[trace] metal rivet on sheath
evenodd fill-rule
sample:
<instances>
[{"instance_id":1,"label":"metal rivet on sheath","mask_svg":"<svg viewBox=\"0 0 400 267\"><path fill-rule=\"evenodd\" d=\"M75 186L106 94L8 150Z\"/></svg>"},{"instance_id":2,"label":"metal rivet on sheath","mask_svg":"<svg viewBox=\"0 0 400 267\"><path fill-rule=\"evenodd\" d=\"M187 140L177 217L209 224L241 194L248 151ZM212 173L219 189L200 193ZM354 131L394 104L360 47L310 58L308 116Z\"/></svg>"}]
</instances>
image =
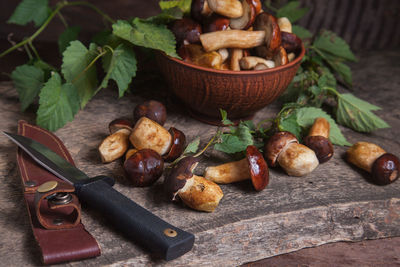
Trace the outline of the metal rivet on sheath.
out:
<instances>
[{"instance_id":1,"label":"metal rivet on sheath","mask_svg":"<svg viewBox=\"0 0 400 267\"><path fill-rule=\"evenodd\" d=\"M40 185L37 190L40 193L44 193L52 190L57 187L58 183L57 181L50 181L46 182Z\"/></svg>"},{"instance_id":2,"label":"metal rivet on sheath","mask_svg":"<svg viewBox=\"0 0 400 267\"><path fill-rule=\"evenodd\" d=\"M177 232L175 230L168 228L167 227L164 231L164 234L169 237L175 237L177 236Z\"/></svg>"},{"instance_id":3,"label":"metal rivet on sheath","mask_svg":"<svg viewBox=\"0 0 400 267\"><path fill-rule=\"evenodd\" d=\"M26 183L24 183L26 187L32 188L30 187L34 187L38 184L34 181L30 180L26 181L24 182Z\"/></svg>"},{"instance_id":4,"label":"metal rivet on sheath","mask_svg":"<svg viewBox=\"0 0 400 267\"><path fill-rule=\"evenodd\" d=\"M63 192L59 192L57 193L52 195L48 197L48 201L52 203L54 205L61 205L70 203L72 200L72 195L68 193Z\"/></svg>"},{"instance_id":5,"label":"metal rivet on sheath","mask_svg":"<svg viewBox=\"0 0 400 267\"><path fill-rule=\"evenodd\" d=\"M57 218L53 220L53 224L55 225L59 225L63 224L63 219Z\"/></svg>"}]
</instances>

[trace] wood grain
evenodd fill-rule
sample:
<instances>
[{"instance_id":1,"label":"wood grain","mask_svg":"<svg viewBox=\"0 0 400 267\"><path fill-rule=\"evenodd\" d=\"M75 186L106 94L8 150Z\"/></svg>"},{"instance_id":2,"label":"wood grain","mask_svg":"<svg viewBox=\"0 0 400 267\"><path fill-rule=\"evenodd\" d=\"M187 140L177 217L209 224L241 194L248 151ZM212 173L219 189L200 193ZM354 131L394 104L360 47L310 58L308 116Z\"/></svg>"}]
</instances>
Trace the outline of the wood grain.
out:
<instances>
[{"instance_id":1,"label":"wood grain","mask_svg":"<svg viewBox=\"0 0 400 267\"><path fill-rule=\"evenodd\" d=\"M97 152L97 146L108 133L107 124L116 117L131 116L134 106L146 98L155 98L166 102L169 114L165 127L173 126L184 131L189 142L199 135L203 145L216 132L216 127L194 121L166 90L166 85L153 77L143 83L135 82L132 88L138 93L119 99L115 88L110 88L101 92L76 116L75 120L56 132L69 150L77 166L90 176L105 174L117 178L116 189L170 223L195 234L196 240L192 251L173 261L166 262L153 258L140 248L119 234L117 229L110 227L99 214L83 207L82 220L88 230L98 241L102 249L102 257L71 263L72 266L126 265L139 266L159 265L166 266L208 265L213 266L233 266L301 249L339 241L355 241L400 236L400 181L387 186L377 186L367 182L365 173L348 165L342 158L345 148L335 146L335 155L330 161L320 166L311 174L303 178L289 177L279 169L270 169L270 183L266 189L260 192L254 192L250 181L221 186L225 196L214 213L201 213L167 201L162 191L161 181L148 188L133 188L124 176L120 161L103 165ZM400 101L397 90L400 83L399 49L359 54L360 61L354 65L354 94L384 108L376 113L391 125L392 129L383 129L370 134L361 134L342 127L344 133L350 142L363 141L376 142L386 150L399 155L400 145L398 138L400 131ZM4 266L30 266L40 264L39 253L29 227L16 164L16 148L6 137L0 136L0 257ZM17 119L24 119L34 124L34 109L30 107L26 113L21 113L15 90L10 83L0 83L0 130L16 132ZM227 157L209 150L201 160L200 167L197 174L201 174L206 166L226 162ZM273 116L280 108L276 103L256 113L254 121Z\"/></svg>"}]
</instances>

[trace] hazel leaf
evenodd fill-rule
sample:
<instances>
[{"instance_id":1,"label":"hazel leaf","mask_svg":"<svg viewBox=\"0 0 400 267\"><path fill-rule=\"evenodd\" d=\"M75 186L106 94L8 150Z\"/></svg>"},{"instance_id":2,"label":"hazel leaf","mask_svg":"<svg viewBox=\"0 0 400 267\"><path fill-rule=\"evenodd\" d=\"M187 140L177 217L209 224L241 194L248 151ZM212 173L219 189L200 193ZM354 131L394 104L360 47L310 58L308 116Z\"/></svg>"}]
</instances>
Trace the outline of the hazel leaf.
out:
<instances>
[{"instance_id":1,"label":"hazel leaf","mask_svg":"<svg viewBox=\"0 0 400 267\"><path fill-rule=\"evenodd\" d=\"M71 41L73 41L77 39L80 31L82 29L78 26L73 26L65 29L65 31L59 36L58 41L59 51L61 55L66 49L69 45Z\"/></svg>"},{"instance_id":2,"label":"hazel leaf","mask_svg":"<svg viewBox=\"0 0 400 267\"><path fill-rule=\"evenodd\" d=\"M200 141L200 137L198 137L195 139L187 145L183 153L183 155L190 153L196 153L199 147Z\"/></svg>"},{"instance_id":3,"label":"hazel leaf","mask_svg":"<svg viewBox=\"0 0 400 267\"><path fill-rule=\"evenodd\" d=\"M36 27L38 27L42 25L48 17L50 12L50 9L48 4L48 0L23 0L18 5L13 13L7 22L16 24L21 25L25 25L30 22L33 21Z\"/></svg>"}]
</instances>

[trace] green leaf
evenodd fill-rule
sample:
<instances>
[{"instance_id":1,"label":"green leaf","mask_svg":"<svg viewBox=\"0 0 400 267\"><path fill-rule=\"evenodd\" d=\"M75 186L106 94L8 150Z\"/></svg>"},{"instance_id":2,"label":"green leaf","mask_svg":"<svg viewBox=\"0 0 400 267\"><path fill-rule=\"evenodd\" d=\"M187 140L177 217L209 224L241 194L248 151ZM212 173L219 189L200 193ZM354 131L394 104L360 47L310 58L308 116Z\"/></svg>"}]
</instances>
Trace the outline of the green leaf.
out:
<instances>
[{"instance_id":1,"label":"green leaf","mask_svg":"<svg viewBox=\"0 0 400 267\"><path fill-rule=\"evenodd\" d=\"M337 121L341 124L360 132L371 132L377 129L382 128L386 128L390 127L388 124L373 113L371 111L379 110L380 108L367 102L360 99L351 94L339 94L338 97L338 105L336 115Z\"/></svg>"},{"instance_id":2,"label":"green leaf","mask_svg":"<svg viewBox=\"0 0 400 267\"><path fill-rule=\"evenodd\" d=\"M167 24L174 20L180 19L183 18L183 12L180 8L176 7L173 7L173 8L162 10L163 11L155 16L150 17L143 20L144 21L157 24Z\"/></svg>"},{"instance_id":3,"label":"green leaf","mask_svg":"<svg viewBox=\"0 0 400 267\"><path fill-rule=\"evenodd\" d=\"M298 1L291 1L279 9L278 10L276 14L276 17L280 18L281 17L286 17L291 21L289 22L293 23L302 18L309 10L308 8L298 8L300 4L300 2Z\"/></svg>"},{"instance_id":4,"label":"green leaf","mask_svg":"<svg viewBox=\"0 0 400 267\"><path fill-rule=\"evenodd\" d=\"M227 118L227 112L224 110L223 109L219 109L221 116L222 119L221 120L222 124L227 126L229 125L233 125L234 123L232 121Z\"/></svg>"},{"instance_id":5,"label":"green leaf","mask_svg":"<svg viewBox=\"0 0 400 267\"><path fill-rule=\"evenodd\" d=\"M30 22L33 21L36 27L38 27L42 25L48 17L50 12L50 9L48 4L48 0L23 0L16 8L14 12L7 22L16 24L21 25L25 25Z\"/></svg>"},{"instance_id":6,"label":"green leaf","mask_svg":"<svg viewBox=\"0 0 400 267\"><path fill-rule=\"evenodd\" d=\"M70 83L62 84L60 75L58 73L54 73L41 90L39 102L39 108L37 112L37 118L36 120L38 125L52 131L54 131L63 126L68 122L72 121L80 106L79 103L79 96L75 86Z\"/></svg>"},{"instance_id":7,"label":"green leaf","mask_svg":"<svg viewBox=\"0 0 400 267\"><path fill-rule=\"evenodd\" d=\"M343 78L344 82L350 85L352 84L352 75L350 67L343 63L339 62L328 62L335 71Z\"/></svg>"},{"instance_id":8,"label":"green leaf","mask_svg":"<svg viewBox=\"0 0 400 267\"><path fill-rule=\"evenodd\" d=\"M69 45L71 41L73 41L77 39L80 31L82 29L78 26L71 26L73 27L69 27L59 36L58 40L58 44L60 53L61 55Z\"/></svg>"},{"instance_id":9,"label":"green leaf","mask_svg":"<svg viewBox=\"0 0 400 267\"><path fill-rule=\"evenodd\" d=\"M313 44L313 46L320 50L331 54L337 57L343 58L343 59L351 61L356 61L356 59L349 46L344 40L339 37L334 33L330 31L324 31L319 35L318 35Z\"/></svg>"},{"instance_id":10,"label":"green leaf","mask_svg":"<svg viewBox=\"0 0 400 267\"><path fill-rule=\"evenodd\" d=\"M236 130L235 134L243 144L245 144L246 148L249 145L253 145L254 141L252 136L251 131L248 126L244 123L241 122L238 126Z\"/></svg>"},{"instance_id":11,"label":"green leaf","mask_svg":"<svg viewBox=\"0 0 400 267\"><path fill-rule=\"evenodd\" d=\"M158 25L151 23L145 21L135 17L131 25L129 22L121 20L118 21L112 25L114 35L126 40L135 45L159 50L164 52L168 55L174 57L178 57L176 53L175 46L176 43L175 38L171 31L168 30L165 25Z\"/></svg>"},{"instance_id":12,"label":"green leaf","mask_svg":"<svg viewBox=\"0 0 400 267\"><path fill-rule=\"evenodd\" d=\"M319 108L309 107L305 107L297 110L296 115L297 113L297 121L300 126L308 130L313 124L316 118L321 117L325 118L329 122L330 126L330 135L329 140L334 144L342 146L349 146L351 145L346 139L343 135L340 129L336 123L332 118L332 117L325 112Z\"/></svg>"},{"instance_id":13,"label":"green leaf","mask_svg":"<svg viewBox=\"0 0 400 267\"><path fill-rule=\"evenodd\" d=\"M300 141L301 137L301 134L302 130L300 126L297 121L297 116L296 112L294 112L289 115L289 116L285 118L280 120L278 127L280 131L286 131L290 132L295 135Z\"/></svg>"},{"instance_id":14,"label":"green leaf","mask_svg":"<svg viewBox=\"0 0 400 267\"><path fill-rule=\"evenodd\" d=\"M122 97L127 89L134 76L135 78L137 67L137 63L135 54L132 48L125 44L121 44L116 48L114 49L112 53L107 53L105 57L103 57L103 67L106 73L106 75L102 82L101 87L103 88L107 87L109 79L112 79L116 81L119 91L119 97Z\"/></svg>"},{"instance_id":15,"label":"green leaf","mask_svg":"<svg viewBox=\"0 0 400 267\"><path fill-rule=\"evenodd\" d=\"M97 46L95 44L91 44L88 50L80 41L76 40L77 41L72 41L63 54L63 63L61 67L62 72L66 81L71 83L75 85L78 91L81 105L82 109L93 96L97 87L97 75L96 68L94 64L89 67L89 66L99 53L96 50Z\"/></svg>"},{"instance_id":16,"label":"green leaf","mask_svg":"<svg viewBox=\"0 0 400 267\"><path fill-rule=\"evenodd\" d=\"M318 82L318 86L323 89L326 87L332 88L336 88L336 80L332 73L328 70L327 70L319 77Z\"/></svg>"},{"instance_id":17,"label":"green leaf","mask_svg":"<svg viewBox=\"0 0 400 267\"><path fill-rule=\"evenodd\" d=\"M193 141L188 144L183 153L183 155L190 153L196 153L198 149L200 142L200 137L197 137L197 138L193 140Z\"/></svg>"},{"instance_id":18,"label":"green leaf","mask_svg":"<svg viewBox=\"0 0 400 267\"><path fill-rule=\"evenodd\" d=\"M25 111L33 102L38 95L44 83L44 76L45 74L43 70L34 66L26 65L20 65L11 73L11 77L13 81L19 96L19 99L21 103L21 110Z\"/></svg>"},{"instance_id":19,"label":"green leaf","mask_svg":"<svg viewBox=\"0 0 400 267\"><path fill-rule=\"evenodd\" d=\"M256 129L256 127L253 121L249 120L245 120L247 121L243 121L239 123L242 124L247 127L250 131L255 131Z\"/></svg>"},{"instance_id":20,"label":"green leaf","mask_svg":"<svg viewBox=\"0 0 400 267\"><path fill-rule=\"evenodd\" d=\"M109 43L110 37L111 39L113 35L111 30L103 30L98 32L92 37L91 41L99 46L103 46ZM117 38L116 36L115 38Z\"/></svg>"},{"instance_id":21,"label":"green leaf","mask_svg":"<svg viewBox=\"0 0 400 267\"><path fill-rule=\"evenodd\" d=\"M160 0L159 5L162 10L167 10L172 8L177 7L183 12L186 14L190 13L191 4L192 0L173 0L171 1L161 1Z\"/></svg>"},{"instance_id":22,"label":"green leaf","mask_svg":"<svg viewBox=\"0 0 400 267\"><path fill-rule=\"evenodd\" d=\"M305 28L302 27L297 25L292 25L292 32L297 35L297 36L303 40L309 38L311 38L313 35L310 31Z\"/></svg>"},{"instance_id":23,"label":"green leaf","mask_svg":"<svg viewBox=\"0 0 400 267\"><path fill-rule=\"evenodd\" d=\"M222 134L220 138L220 143L218 143L214 145L214 149L230 154L239 152L244 151L247 147L247 145L241 141L238 137L230 134Z\"/></svg>"}]
</instances>

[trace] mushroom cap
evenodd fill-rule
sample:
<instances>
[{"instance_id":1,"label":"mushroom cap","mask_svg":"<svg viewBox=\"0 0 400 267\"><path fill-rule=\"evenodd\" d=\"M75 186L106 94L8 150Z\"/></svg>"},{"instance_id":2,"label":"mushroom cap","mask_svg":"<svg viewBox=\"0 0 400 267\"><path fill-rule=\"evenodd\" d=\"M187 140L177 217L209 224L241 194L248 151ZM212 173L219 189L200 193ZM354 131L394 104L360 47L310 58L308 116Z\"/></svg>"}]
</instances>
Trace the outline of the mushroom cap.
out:
<instances>
[{"instance_id":1,"label":"mushroom cap","mask_svg":"<svg viewBox=\"0 0 400 267\"><path fill-rule=\"evenodd\" d=\"M307 136L304 140L304 144L315 152L320 164L325 162L329 160L333 155L334 152L332 143L331 142L328 138L321 136Z\"/></svg>"},{"instance_id":2,"label":"mushroom cap","mask_svg":"<svg viewBox=\"0 0 400 267\"><path fill-rule=\"evenodd\" d=\"M185 42L192 43L196 43L200 42L200 41L199 37L202 32L202 28L200 24L193 20L189 18L184 18L176 20L169 27L176 39L177 44L180 45L184 43Z\"/></svg>"},{"instance_id":3,"label":"mushroom cap","mask_svg":"<svg viewBox=\"0 0 400 267\"><path fill-rule=\"evenodd\" d=\"M300 38L296 35L292 33L282 31L281 34L281 40L283 48L285 48L286 52L289 53L295 53L297 56L301 50L302 44L302 42Z\"/></svg>"},{"instance_id":4,"label":"mushroom cap","mask_svg":"<svg viewBox=\"0 0 400 267\"><path fill-rule=\"evenodd\" d=\"M150 186L160 178L163 172L164 161L160 155L156 151L149 149L143 149L138 151L129 157L124 163L124 169L128 177L132 183L136 187L141 187Z\"/></svg>"},{"instance_id":5,"label":"mushroom cap","mask_svg":"<svg viewBox=\"0 0 400 267\"><path fill-rule=\"evenodd\" d=\"M286 146L292 143L298 143L296 136L289 132L285 131L281 132L276 133L269 139L264 148L264 157L265 157L267 161L269 166L273 167L277 166L277 159L279 155Z\"/></svg>"},{"instance_id":6,"label":"mushroom cap","mask_svg":"<svg viewBox=\"0 0 400 267\"><path fill-rule=\"evenodd\" d=\"M400 167L399 159L394 155L390 153L385 153L375 160L372 167L372 176L373 182L379 185L385 185L389 184L393 182L399 177Z\"/></svg>"},{"instance_id":7,"label":"mushroom cap","mask_svg":"<svg viewBox=\"0 0 400 267\"><path fill-rule=\"evenodd\" d=\"M281 32L278 25L277 20L274 16L265 12L261 12L263 13L258 14L253 25L254 31L265 31L265 43L260 46L255 48L255 49L259 57L268 58L274 55L281 45Z\"/></svg>"},{"instance_id":8,"label":"mushroom cap","mask_svg":"<svg viewBox=\"0 0 400 267\"><path fill-rule=\"evenodd\" d=\"M193 156L188 156L179 161L171 170L165 178L164 183L164 190L172 200L174 200L179 191L183 189L189 180L193 179L193 171L196 167L198 163L198 158L192 157Z\"/></svg>"},{"instance_id":9,"label":"mushroom cap","mask_svg":"<svg viewBox=\"0 0 400 267\"><path fill-rule=\"evenodd\" d=\"M207 0L192 0L190 12L191 12L191 18L201 23L204 17L205 17L209 16L212 12L213 11L209 9L208 5Z\"/></svg>"},{"instance_id":10,"label":"mushroom cap","mask_svg":"<svg viewBox=\"0 0 400 267\"><path fill-rule=\"evenodd\" d=\"M123 118L119 118L114 120L109 123L109 128L110 134L112 134L119 130L124 129L126 129L130 131L128 132L132 131L133 125L133 124L129 119Z\"/></svg>"},{"instance_id":11,"label":"mushroom cap","mask_svg":"<svg viewBox=\"0 0 400 267\"><path fill-rule=\"evenodd\" d=\"M164 104L158 101L154 100L149 100L142 103L143 104L138 104L135 108L133 112L134 121L136 122L142 117L146 117L156 122L162 126L165 122L167 117L167 112L165 107Z\"/></svg>"},{"instance_id":12,"label":"mushroom cap","mask_svg":"<svg viewBox=\"0 0 400 267\"><path fill-rule=\"evenodd\" d=\"M256 147L252 145L251 145L246 148L246 156L253 185L256 191L260 191L262 190L268 185L269 181L269 169L267 164L262 155Z\"/></svg>"},{"instance_id":13,"label":"mushroom cap","mask_svg":"<svg viewBox=\"0 0 400 267\"><path fill-rule=\"evenodd\" d=\"M183 152L185 148L186 139L185 134L181 131L173 127L172 126L169 130L169 131L172 137L172 145L169 152L164 156L164 160L168 162L171 162L178 158Z\"/></svg>"},{"instance_id":14,"label":"mushroom cap","mask_svg":"<svg viewBox=\"0 0 400 267\"><path fill-rule=\"evenodd\" d=\"M229 18L213 13L212 15L207 18L203 24L203 27L204 33L219 31L221 31L229 29L230 23L230 22Z\"/></svg>"},{"instance_id":15,"label":"mushroom cap","mask_svg":"<svg viewBox=\"0 0 400 267\"><path fill-rule=\"evenodd\" d=\"M233 29L241 29L246 30L251 27L255 19L257 14L256 11L256 7L258 7L256 1L252 0L242 0L243 14L242 16L238 18L234 18L230 19L230 27Z\"/></svg>"},{"instance_id":16,"label":"mushroom cap","mask_svg":"<svg viewBox=\"0 0 400 267\"><path fill-rule=\"evenodd\" d=\"M281 46L278 49L277 53L273 56L274 64L275 62L275 67L286 65L289 62L286 50Z\"/></svg>"}]
</instances>

